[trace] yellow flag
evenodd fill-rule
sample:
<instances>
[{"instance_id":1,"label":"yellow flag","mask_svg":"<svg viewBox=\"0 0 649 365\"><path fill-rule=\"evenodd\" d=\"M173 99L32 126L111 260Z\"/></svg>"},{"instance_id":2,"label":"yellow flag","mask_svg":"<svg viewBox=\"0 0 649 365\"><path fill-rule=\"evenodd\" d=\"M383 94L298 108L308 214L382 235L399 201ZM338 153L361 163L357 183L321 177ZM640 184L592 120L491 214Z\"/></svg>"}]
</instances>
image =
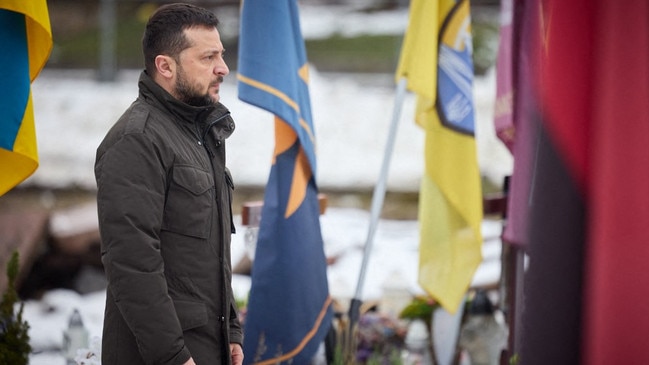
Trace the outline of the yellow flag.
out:
<instances>
[{"instance_id":1,"label":"yellow flag","mask_svg":"<svg viewBox=\"0 0 649 365\"><path fill-rule=\"evenodd\" d=\"M52 48L52 37L46 0L0 0L0 43L4 48L0 56L0 67L3 71L0 75L0 133L0 195L2 195L32 174L38 166L38 159L31 90L31 83L38 75L46 63Z\"/></svg>"},{"instance_id":2,"label":"yellow flag","mask_svg":"<svg viewBox=\"0 0 649 365\"><path fill-rule=\"evenodd\" d=\"M473 75L469 4L468 0L455 1L451 0L412 0L410 11L410 23L405 37L396 78L407 77L408 89L418 94L416 117L417 122L425 131L425 173L422 179L419 202L420 246L419 284L449 312L454 313L460 305L478 266L482 260L481 250L482 194L475 139L475 121L472 91Z\"/></svg>"}]
</instances>

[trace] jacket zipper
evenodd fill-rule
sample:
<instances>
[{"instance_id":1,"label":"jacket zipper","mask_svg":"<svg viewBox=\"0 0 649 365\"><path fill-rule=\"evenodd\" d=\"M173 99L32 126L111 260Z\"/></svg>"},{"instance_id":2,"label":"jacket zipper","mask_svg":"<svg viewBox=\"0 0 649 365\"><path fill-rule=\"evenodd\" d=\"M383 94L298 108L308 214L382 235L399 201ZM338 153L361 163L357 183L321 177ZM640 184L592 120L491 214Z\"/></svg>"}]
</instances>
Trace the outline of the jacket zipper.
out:
<instances>
[{"instance_id":1,"label":"jacket zipper","mask_svg":"<svg viewBox=\"0 0 649 365\"><path fill-rule=\"evenodd\" d=\"M218 258L219 260L222 282L222 290L221 295L223 301L219 318L223 332L224 338L229 338L229 328L226 327L227 322L225 316L226 311L231 305L229 301L228 291L226 287L226 275L224 266L225 244L222 242ZM209 124L201 134L198 124L196 122L197 135L199 138L198 144L203 146L207 152L209 157L209 164L214 178L216 179L215 173L216 173L212 160L215 158L215 153L210 148L206 142L207 133L219 122L231 114L228 112L220 116ZM225 233L225 228L222 223L222 215L223 213L221 205L224 202L219 203L216 184L214 185L214 198L216 201L216 207L218 216L217 223L220 227L221 236ZM218 144L219 140L214 142Z\"/></svg>"}]
</instances>

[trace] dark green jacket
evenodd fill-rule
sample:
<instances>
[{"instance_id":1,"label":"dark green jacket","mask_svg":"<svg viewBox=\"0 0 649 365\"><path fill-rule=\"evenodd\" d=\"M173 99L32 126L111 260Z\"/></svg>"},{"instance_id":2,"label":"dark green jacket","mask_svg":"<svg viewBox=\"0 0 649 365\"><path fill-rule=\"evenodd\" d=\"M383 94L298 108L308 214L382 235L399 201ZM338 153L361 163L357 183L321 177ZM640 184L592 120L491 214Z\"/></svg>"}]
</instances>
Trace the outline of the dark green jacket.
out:
<instances>
[{"instance_id":1,"label":"dark green jacket","mask_svg":"<svg viewBox=\"0 0 649 365\"><path fill-rule=\"evenodd\" d=\"M243 343L243 337L231 286L230 242L234 229L231 206L233 183L225 164L225 139L234 131L234 123L227 109L221 104L210 107L192 107L178 101L165 91L143 71L139 83L139 96L108 133L97 150L95 172L98 190L98 209L102 248L102 258L108 282L102 344L102 365L174 365L181 364L192 356L198 365L229 364L229 343Z\"/></svg>"}]
</instances>

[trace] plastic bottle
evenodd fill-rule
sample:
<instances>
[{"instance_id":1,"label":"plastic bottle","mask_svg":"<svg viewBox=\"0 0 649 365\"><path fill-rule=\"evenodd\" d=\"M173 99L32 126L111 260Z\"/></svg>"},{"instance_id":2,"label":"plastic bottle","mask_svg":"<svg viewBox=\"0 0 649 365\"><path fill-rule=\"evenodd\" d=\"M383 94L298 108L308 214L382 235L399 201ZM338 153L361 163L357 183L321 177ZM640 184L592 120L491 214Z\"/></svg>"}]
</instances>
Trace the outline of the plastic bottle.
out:
<instances>
[{"instance_id":1,"label":"plastic bottle","mask_svg":"<svg viewBox=\"0 0 649 365\"><path fill-rule=\"evenodd\" d=\"M78 309L75 308L69 319L69 324L63 335L63 353L67 363L67 365L75 365L76 363L75 359L77 352L77 350L87 348L89 340L89 334L86 328L84 327L82 319Z\"/></svg>"},{"instance_id":2,"label":"plastic bottle","mask_svg":"<svg viewBox=\"0 0 649 365\"><path fill-rule=\"evenodd\" d=\"M405 340L406 349L403 354L403 365L428 365L432 364L432 359L429 347L429 335L427 327L424 321L419 319L415 319L409 325Z\"/></svg>"},{"instance_id":3,"label":"plastic bottle","mask_svg":"<svg viewBox=\"0 0 649 365\"><path fill-rule=\"evenodd\" d=\"M484 291L478 291L469 308L467 317L461 331L459 341L460 346L469 356L472 365L498 365L501 351L506 345L507 335L507 331L503 324L499 323L496 318L494 309L487 295Z\"/></svg>"}]
</instances>

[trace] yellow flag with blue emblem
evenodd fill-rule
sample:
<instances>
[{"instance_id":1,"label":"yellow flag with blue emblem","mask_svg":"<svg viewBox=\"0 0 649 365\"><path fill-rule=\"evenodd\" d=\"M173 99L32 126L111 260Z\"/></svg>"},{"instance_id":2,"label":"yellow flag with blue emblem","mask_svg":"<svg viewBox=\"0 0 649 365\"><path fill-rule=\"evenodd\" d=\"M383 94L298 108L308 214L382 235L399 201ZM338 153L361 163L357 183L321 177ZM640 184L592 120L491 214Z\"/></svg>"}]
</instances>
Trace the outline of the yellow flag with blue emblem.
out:
<instances>
[{"instance_id":1,"label":"yellow flag with blue emblem","mask_svg":"<svg viewBox=\"0 0 649 365\"><path fill-rule=\"evenodd\" d=\"M38 166L38 157L31 89L31 85L46 63L52 48L52 37L46 0L0 0L0 43L3 49L0 53L0 130L0 196L7 192L32 174Z\"/></svg>"},{"instance_id":2,"label":"yellow flag with blue emblem","mask_svg":"<svg viewBox=\"0 0 649 365\"><path fill-rule=\"evenodd\" d=\"M482 198L480 172L478 167L475 137L475 121L473 97L473 73L470 8L468 0L455 1L451 0L412 0L410 7L410 20L396 74L396 79L407 78L407 88L417 94L416 122L425 130L425 171L421 184L419 204L420 245L419 284L449 312L454 313L458 308L482 259L481 246Z\"/></svg>"}]
</instances>

